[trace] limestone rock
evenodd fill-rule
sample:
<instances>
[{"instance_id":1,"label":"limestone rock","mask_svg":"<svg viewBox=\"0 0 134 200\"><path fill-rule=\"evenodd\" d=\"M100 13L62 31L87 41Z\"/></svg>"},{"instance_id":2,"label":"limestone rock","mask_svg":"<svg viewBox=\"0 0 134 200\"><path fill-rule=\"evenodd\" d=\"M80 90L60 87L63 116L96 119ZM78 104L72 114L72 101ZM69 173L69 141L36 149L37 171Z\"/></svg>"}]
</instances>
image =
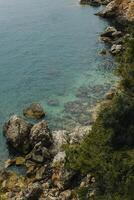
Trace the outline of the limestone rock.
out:
<instances>
[{"instance_id":1,"label":"limestone rock","mask_svg":"<svg viewBox=\"0 0 134 200\"><path fill-rule=\"evenodd\" d=\"M102 34L101 32L101 40L107 43L113 44L114 43L118 44L122 43L123 37L122 38L123 34L122 32L117 30L115 27L109 26L109 28L108 26Z\"/></svg>"},{"instance_id":2,"label":"limestone rock","mask_svg":"<svg viewBox=\"0 0 134 200\"><path fill-rule=\"evenodd\" d=\"M120 53L123 49L122 45L118 45L114 44L113 46L112 44L111 51L110 49L111 54L115 55Z\"/></svg>"},{"instance_id":3,"label":"limestone rock","mask_svg":"<svg viewBox=\"0 0 134 200\"><path fill-rule=\"evenodd\" d=\"M109 17L116 18L119 23L123 24L129 22L133 22L134 20L134 1L132 0L113 0L100 12L96 14L103 17Z\"/></svg>"},{"instance_id":4,"label":"limestone rock","mask_svg":"<svg viewBox=\"0 0 134 200\"><path fill-rule=\"evenodd\" d=\"M64 151L60 152L58 152L55 156L52 162L52 167L56 167L58 165L62 165L65 161L65 159L66 155Z\"/></svg>"},{"instance_id":5,"label":"limestone rock","mask_svg":"<svg viewBox=\"0 0 134 200\"><path fill-rule=\"evenodd\" d=\"M91 126L84 126L80 127L78 126L74 128L70 134L69 132L69 143L71 144L75 144L76 142L78 145L89 132L90 129L91 131Z\"/></svg>"},{"instance_id":6,"label":"limestone rock","mask_svg":"<svg viewBox=\"0 0 134 200\"><path fill-rule=\"evenodd\" d=\"M112 37L114 33L115 34L116 33L117 35L117 31L116 28L110 26L106 28L104 32L104 33L101 34L101 37Z\"/></svg>"},{"instance_id":7,"label":"limestone rock","mask_svg":"<svg viewBox=\"0 0 134 200\"><path fill-rule=\"evenodd\" d=\"M31 130L30 135L30 140L31 146L35 147L33 146L35 145L39 142L41 142L42 145L46 147L50 147L50 146L52 143L52 136L47 124L46 121L42 120L42 121L34 125Z\"/></svg>"},{"instance_id":8,"label":"limestone rock","mask_svg":"<svg viewBox=\"0 0 134 200\"><path fill-rule=\"evenodd\" d=\"M30 149L29 136L32 125L26 122L21 118L16 115L13 115L9 120L9 121L5 123L4 128L4 133L8 143L14 148L18 151L22 153L27 153L29 150Z\"/></svg>"},{"instance_id":9,"label":"limestone rock","mask_svg":"<svg viewBox=\"0 0 134 200\"><path fill-rule=\"evenodd\" d=\"M36 144L33 149L26 157L26 159L31 160L38 163L42 163L46 161L51 157L49 152L47 148L41 145L41 142L40 142Z\"/></svg>"},{"instance_id":10,"label":"limestone rock","mask_svg":"<svg viewBox=\"0 0 134 200\"><path fill-rule=\"evenodd\" d=\"M44 177L46 170L46 165L41 166L38 170L37 170L35 178L37 180L42 180Z\"/></svg>"},{"instance_id":11,"label":"limestone rock","mask_svg":"<svg viewBox=\"0 0 134 200\"><path fill-rule=\"evenodd\" d=\"M92 174L87 174L86 177L83 178L80 184L80 187L87 187L92 184L95 183L95 179L94 176L90 175Z\"/></svg>"},{"instance_id":12,"label":"limestone rock","mask_svg":"<svg viewBox=\"0 0 134 200\"><path fill-rule=\"evenodd\" d=\"M50 106L59 106L60 103L58 99L51 99L46 103Z\"/></svg>"},{"instance_id":13,"label":"limestone rock","mask_svg":"<svg viewBox=\"0 0 134 200\"><path fill-rule=\"evenodd\" d=\"M69 186L73 183L71 182L74 181L74 178L76 174L73 170L69 170L64 167L64 163L59 163L59 165L55 165L53 168L52 178L51 178L53 186L54 186L60 190L67 189L65 188L71 187Z\"/></svg>"},{"instance_id":14,"label":"limestone rock","mask_svg":"<svg viewBox=\"0 0 134 200\"><path fill-rule=\"evenodd\" d=\"M29 200L38 200L40 198L42 191L42 187L40 183L34 183L30 185L29 185L27 189L24 190L21 199L23 196L24 199Z\"/></svg>"},{"instance_id":15,"label":"limestone rock","mask_svg":"<svg viewBox=\"0 0 134 200\"><path fill-rule=\"evenodd\" d=\"M22 188L23 189L27 184L27 182L24 177L20 176L18 177L16 174L16 173L9 171L1 170L0 173L0 181L1 187L3 190L8 192L11 191L17 193L15 192L20 192Z\"/></svg>"},{"instance_id":16,"label":"limestone rock","mask_svg":"<svg viewBox=\"0 0 134 200\"><path fill-rule=\"evenodd\" d=\"M112 1L104 8L105 9L96 14L102 17L110 17L110 18L116 15L117 6L116 6L114 1Z\"/></svg>"},{"instance_id":17,"label":"limestone rock","mask_svg":"<svg viewBox=\"0 0 134 200\"><path fill-rule=\"evenodd\" d=\"M63 130L58 130L60 131L53 131L52 133L53 143L52 148L52 152L55 154L61 151L63 145L68 143L68 137L67 133L68 135L67 131Z\"/></svg>"},{"instance_id":18,"label":"limestone rock","mask_svg":"<svg viewBox=\"0 0 134 200\"><path fill-rule=\"evenodd\" d=\"M60 194L59 199L64 200L70 200L70 199L72 195L72 191L70 190L66 190L61 193Z\"/></svg>"}]
</instances>

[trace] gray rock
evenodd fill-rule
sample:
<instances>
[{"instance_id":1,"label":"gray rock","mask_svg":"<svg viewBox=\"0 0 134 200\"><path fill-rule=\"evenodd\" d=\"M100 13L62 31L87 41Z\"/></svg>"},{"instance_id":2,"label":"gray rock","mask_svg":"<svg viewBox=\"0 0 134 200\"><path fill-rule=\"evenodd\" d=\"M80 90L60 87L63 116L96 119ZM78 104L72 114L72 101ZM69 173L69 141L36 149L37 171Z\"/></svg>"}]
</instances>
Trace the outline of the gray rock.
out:
<instances>
[{"instance_id":1,"label":"gray rock","mask_svg":"<svg viewBox=\"0 0 134 200\"><path fill-rule=\"evenodd\" d=\"M29 136L32 125L26 122L20 117L16 116L18 115L13 115L9 120L9 121L5 123L4 128L4 134L6 138L8 143L14 148L18 151L22 153L27 153L30 149Z\"/></svg>"},{"instance_id":2,"label":"gray rock","mask_svg":"<svg viewBox=\"0 0 134 200\"><path fill-rule=\"evenodd\" d=\"M44 120L34 125L31 130L30 135L30 140L31 146L35 147L33 146L35 145L39 142L41 142L42 146L44 146L48 148L52 143L52 136L47 124L46 121L44 121Z\"/></svg>"},{"instance_id":3,"label":"gray rock","mask_svg":"<svg viewBox=\"0 0 134 200\"><path fill-rule=\"evenodd\" d=\"M119 31L115 28L111 26L109 26L109 28L108 26L102 34L101 32L101 40L107 43L112 43L110 44L116 43L117 43L117 44L122 42L122 38L123 34L121 31Z\"/></svg>"},{"instance_id":4,"label":"gray rock","mask_svg":"<svg viewBox=\"0 0 134 200\"><path fill-rule=\"evenodd\" d=\"M107 54L107 50L106 49L102 49L99 53L101 55L106 55Z\"/></svg>"},{"instance_id":5,"label":"gray rock","mask_svg":"<svg viewBox=\"0 0 134 200\"><path fill-rule=\"evenodd\" d=\"M44 166L42 166L37 170L35 178L37 180L42 180L44 178L46 170L46 165Z\"/></svg>"},{"instance_id":6,"label":"gray rock","mask_svg":"<svg viewBox=\"0 0 134 200\"><path fill-rule=\"evenodd\" d=\"M122 45L118 45L114 44L113 46L112 44L111 51L110 49L111 54L115 55L121 52L123 48Z\"/></svg>"},{"instance_id":7,"label":"gray rock","mask_svg":"<svg viewBox=\"0 0 134 200\"><path fill-rule=\"evenodd\" d=\"M26 159L28 159L38 163L43 163L47 161L51 157L49 152L47 148L41 145L41 142L40 142L36 144L33 149L26 157Z\"/></svg>"},{"instance_id":8,"label":"gray rock","mask_svg":"<svg viewBox=\"0 0 134 200\"><path fill-rule=\"evenodd\" d=\"M55 156L52 162L52 167L54 167L58 164L63 164L65 162L65 158L66 156L65 151L61 151L63 152L58 152Z\"/></svg>"},{"instance_id":9,"label":"gray rock","mask_svg":"<svg viewBox=\"0 0 134 200\"><path fill-rule=\"evenodd\" d=\"M113 27L110 26L106 28L104 32L104 33L101 34L101 37L112 37L113 35L113 34L117 33L117 30Z\"/></svg>"},{"instance_id":10,"label":"gray rock","mask_svg":"<svg viewBox=\"0 0 134 200\"><path fill-rule=\"evenodd\" d=\"M108 5L101 11L96 14L97 15L101 16L102 17L109 17L107 18L115 17L117 9L116 5L114 1L110 1L112 2L108 3Z\"/></svg>"},{"instance_id":11,"label":"gray rock","mask_svg":"<svg viewBox=\"0 0 134 200\"><path fill-rule=\"evenodd\" d=\"M68 138L67 131L63 130L58 130L60 131L53 131L52 133L53 141L52 150L51 151L55 154L56 154L62 150L62 147L63 145L68 143Z\"/></svg>"},{"instance_id":12,"label":"gray rock","mask_svg":"<svg viewBox=\"0 0 134 200\"><path fill-rule=\"evenodd\" d=\"M30 200L38 200L40 198L41 194L43 191L42 192L42 188L41 184L38 183L34 183L30 185L29 186L25 191L24 189L22 196L25 198L23 199Z\"/></svg>"},{"instance_id":13,"label":"gray rock","mask_svg":"<svg viewBox=\"0 0 134 200\"><path fill-rule=\"evenodd\" d=\"M72 195L72 191L70 190L66 190L61 193L60 194L59 199L62 200L70 200Z\"/></svg>"},{"instance_id":14,"label":"gray rock","mask_svg":"<svg viewBox=\"0 0 134 200\"><path fill-rule=\"evenodd\" d=\"M77 143L77 144L81 143L81 142L87 134L89 134L90 129L91 131L91 126L84 126L80 127L78 126L76 127L75 127L69 135L69 142L70 144L74 144Z\"/></svg>"},{"instance_id":15,"label":"gray rock","mask_svg":"<svg viewBox=\"0 0 134 200\"><path fill-rule=\"evenodd\" d=\"M104 0L100 3L102 3L102 5L106 5L110 3L112 0Z\"/></svg>"}]
</instances>

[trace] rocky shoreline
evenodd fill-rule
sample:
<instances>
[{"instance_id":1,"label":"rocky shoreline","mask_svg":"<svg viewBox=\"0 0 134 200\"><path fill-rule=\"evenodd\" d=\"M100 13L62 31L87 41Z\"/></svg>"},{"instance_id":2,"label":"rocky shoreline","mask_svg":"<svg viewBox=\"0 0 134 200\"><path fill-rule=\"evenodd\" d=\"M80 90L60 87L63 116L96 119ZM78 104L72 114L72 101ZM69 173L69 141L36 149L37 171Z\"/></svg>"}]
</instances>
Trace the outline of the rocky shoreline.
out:
<instances>
[{"instance_id":1,"label":"rocky shoreline","mask_svg":"<svg viewBox=\"0 0 134 200\"><path fill-rule=\"evenodd\" d=\"M95 178L89 174L85 176L80 176L75 172L66 168L65 165L66 158L65 149L66 145L79 144L89 132L93 125L80 126L76 127L70 131L65 130L53 131L50 130L46 122L42 117L45 117L45 112L39 104L34 103L24 110L23 113L27 118L38 119L34 125L21 117L14 115L5 123L3 131L10 149L12 149L20 153L16 155L12 159L8 159L5 163L5 169L1 170L0 175L0 195L1 199L22 200L70 200L78 200L79 198L73 189L76 186L82 187L87 184L91 186L95 184ZM110 2L108 1L99 1L81 0L81 4L87 4L95 6L107 5L102 12L98 13L99 16L106 17L114 17L121 22L128 21L133 21L133 13L130 12L134 5L131 0L127 6L127 14L125 15L118 11L119 7L116 0ZM109 44L110 48L109 52L113 55L119 55L124 49L123 42L125 38L129 36L129 35L120 30L118 30L114 27L108 27L100 36L102 41ZM109 103L116 93L119 92L117 88L112 88L106 95L106 100L92 108L90 111L91 114L94 122L101 104ZM19 175L10 170L10 166L16 166L25 168L25 176ZM91 190L88 195L89 198L94 199L95 191ZM100 54L105 55L106 51L105 49ZM124 9L125 1L122 0ZM129 7L131 3L132 8ZM114 8L116 3L116 9Z\"/></svg>"},{"instance_id":2,"label":"rocky shoreline","mask_svg":"<svg viewBox=\"0 0 134 200\"><path fill-rule=\"evenodd\" d=\"M73 193L70 187L72 180L75 180L77 175L74 171L68 170L64 167L65 163L65 159L66 155L63 146L70 144L79 144L88 133L91 128L90 126L82 127L77 127L70 132L63 130L55 131L51 132L45 120L38 122L33 125L29 123L22 118L15 115L14 114L4 126L4 133L8 144L12 150L12 148L19 152L19 156L9 159L5 163L5 169L0 172L0 183L2 190L4 193L2 197L8 199L16 200L35 199L65 199L72 198ZM26 173L24 177L16 174L9 170L11 166L21 166L25 168ZM73 199L77 199L75 196Z\"/></svg>"},{"instance_id":3,"label":"rocky shoreline","mask_svg":"<svg viewBox=\"0 0 134 200\"><path fill-rule=\"evenodd\" d=\"M128 25L128 23L133 23L134 19L134 1L132 0L81 0L80 3L81 4L86 5L97 6L106 5L106 7L101 11L97 13L98 16L111 19L113 20L114 19L120 24L124 26Z\"/></svg>"},{"instance_id":4,"label":"rocky shoreline","mask_svg":"<svg viewBox=\"0 0 134 200\"><path fill-rule=\"evenodd\" d=\"M89 174L86 176L79 176L76 172L65 167L66 157L65 148L69 145L79 145L88 134L92 127L92 125L84 126L79 126L69 131L66 130L52 131L49 129L46 121L42 119L38 122L34 124L30 123L25 119L14 114L4 125L3 130L5 136L7 140L8 145L10 148L10 152L18 152L12 156L14 157L5 161L5 169L0 171L0 176L1 198L5 199L18 200L38 199L43 200L64 200L68 199L77 200L79 199L73 188L77 186L81 187L88 184L94 185L96 179ZM94 121L96 120L98 111L99 111L101 105L109 103L115 94L117 89L113 88L107 93L105 101L99 103L94 107L90 108L90 112ZM18 167L18 168L22 167L25 171L25 175L17 174L9 168L13 166ZM43 114L44 112L39 104L34 103L26 109L29 113L29 108L30 109L40 108L35 110L39 113L39 109ZM31 115L27 114L27 118L34 118L37 116L37 112L34 116L32 110L30 110ZM93 197L95 192L93 189L89 195Z\"/></svg>"}]
</instances>

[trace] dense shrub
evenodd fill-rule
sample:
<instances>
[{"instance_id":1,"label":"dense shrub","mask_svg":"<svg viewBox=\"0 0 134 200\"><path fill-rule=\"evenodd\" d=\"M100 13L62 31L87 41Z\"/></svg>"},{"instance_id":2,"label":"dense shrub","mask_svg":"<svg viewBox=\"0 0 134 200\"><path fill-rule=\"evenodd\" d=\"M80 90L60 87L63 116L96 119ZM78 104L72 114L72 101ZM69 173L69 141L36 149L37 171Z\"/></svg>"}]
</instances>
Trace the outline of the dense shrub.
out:
<instances>
[{"instance_id":1,"label":"dense shrub","mask_svg":"<svg viewBox=\"0 0 134 200\"><path fill-rule=\"evenodd\" d=\"M99 115L91 130L84 140L80 145L72 145L66 148L67 159L66 162L66 166L83 174L91 173L96 179L95 188L97 192L96 200L134 200L134 190L133 192L134 184L134 30L130 36L126 43L126 49L124 53L120 59L120 63L118 69L118 74L121 78L120 84L121 88L121 92L118 93L109 104L102 107ZM88 188L83 189L77 188L78 193L81 200L86 199Z\"/></svg>"}]
</instances>

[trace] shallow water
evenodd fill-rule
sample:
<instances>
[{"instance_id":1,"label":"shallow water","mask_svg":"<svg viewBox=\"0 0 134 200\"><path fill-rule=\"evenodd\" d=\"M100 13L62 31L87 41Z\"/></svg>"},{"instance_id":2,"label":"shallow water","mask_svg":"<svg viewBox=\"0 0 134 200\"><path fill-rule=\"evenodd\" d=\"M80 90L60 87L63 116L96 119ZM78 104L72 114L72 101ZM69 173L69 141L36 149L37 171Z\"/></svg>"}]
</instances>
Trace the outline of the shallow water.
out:
<instances>
[{"instance_id":1,"label":"shallow water","mask_svg":"<svg viewBox=\"0 0 134 200\"><path fill-rule=\"evenodd\" d=\"M0 85L0 163L8 157L8 151L2 133L2 126L5 120L13 113L17 113L22 116L22 109L28 104L35 101L40 102L47 112L47 117L52 128L66 128L70 122L72 124L77 123L77 119L80 113L85 111L85 107L77 113L70 113L67 102L79 102L78 107L82 105L86 105L86 108L101 98L103 98L105 92L115 80L115 78L112 73L112 64L113 60L108 56L103 57L98 55L98 53L105 45L97 41L100 34L108 24L108 22L94 15L99 9L88 6L80 6L77 0L56 0L52 2L49 0L11 0L0 0ZM88 97L83 96L75 97L81 86L88 87L89 92ZM101 86L99 91L93 87L98 87ZM68 118L67 122L63 121Z\"/></svg>"}]
</instances>

